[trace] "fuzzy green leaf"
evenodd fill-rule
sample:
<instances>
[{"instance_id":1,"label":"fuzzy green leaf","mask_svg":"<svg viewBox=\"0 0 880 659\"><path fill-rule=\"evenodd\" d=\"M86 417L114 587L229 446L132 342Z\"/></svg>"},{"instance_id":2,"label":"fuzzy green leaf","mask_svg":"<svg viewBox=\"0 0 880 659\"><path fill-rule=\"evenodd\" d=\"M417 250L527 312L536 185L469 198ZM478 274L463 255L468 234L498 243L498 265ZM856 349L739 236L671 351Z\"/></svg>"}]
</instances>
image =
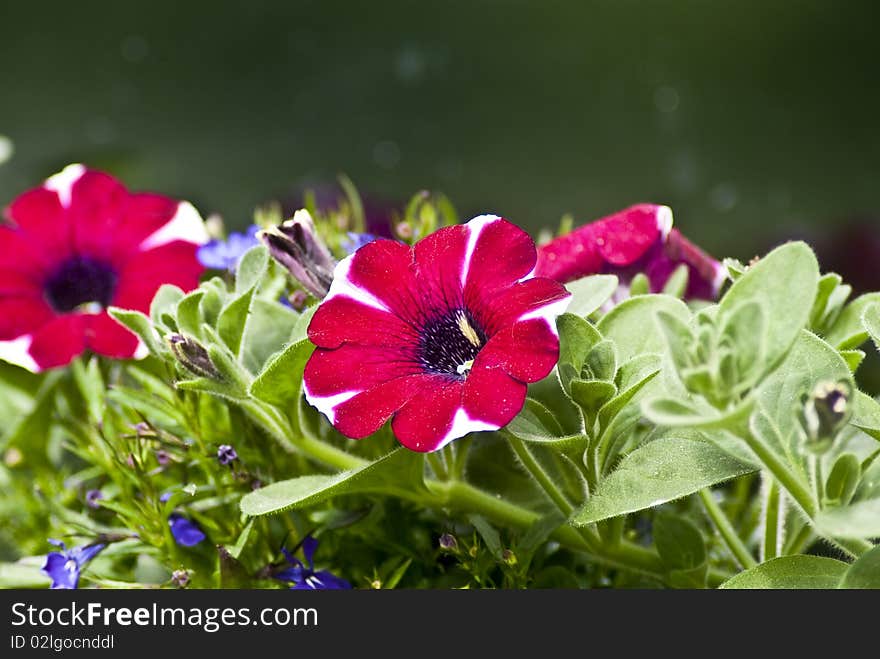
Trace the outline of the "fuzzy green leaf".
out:
<instances>
[{"instance_id":1,"label":"fuzzy green leaf","mask_svg":"<svg viewBox=\"0 0 880 659\"><path fill-rule=\"evenodd\" d=\"M613 275L592 275L569 283L565 286L572 294L571 301L567 309L567 313L583 318L587 317L601 307L611 296L618 287L618 278Z\"/></svg>"},{"instance_id":2,"label":"fuzzy green leaf","mask_svg":"<svg viewBox=\"0 0 880 659\"><path fill-rule=\"evenodd\" d=\"M158 290L153 298L150 309L150 317L153 323L157 325L162 324L162 315L173 315L178 304L185 294L181 289L175 286L167 284L163 284Z\"/></svg>"},{"instance_id":3,"label":"fuzzy green leaf","mask_svg":"<svg viewBox=\"0 0 880 659\"><path fill-rule=\"evenodd\" d=\"M255 291L255 287L251 287L230 302L221 310L217 322L217 332L235 356L240 354L241 344Z\"/></svg>"},{"instance_id":4,"label":"fuzzy green leaf","mask_svg":"<svg viewBox=\"0 0 880 659\"><path fill-rule=\"evenodd\" d=\"M846 589L880 589L880 545L873 548L862 555L851 565L844 575L839 584L839 588Z\"/></svg>"},{"instance_id":5,"label":"fuzzy green leaf","mask_svg":"<svg viewBox=\"0 0 880 659\"><path fill-rule=\"evenodd\" d=\"M302 392L303 374L306 364L314 349L314 345L306 339L288 346L272 357L251 385L250 392L252 396L280 407L295 409L298 405L299 398Z\"/></svg>"},{"instance_id":6,"label":"fuzzy green leaf","mask_svg":"<svg viewBox=\"0 0 880 659\"><path fill-rule=\"evenodd\" d=\"M848 506L826 509L819 512L815 519L815 525L821 534L835 538L854 539L864 539L880 537L880 498L856 502Z\"/></svg>"},{"instance_id":7,"label":"fuzzy green leaf","mask_svg":"<svg viewBox=\"0 0 880 659\"><path fill-rule=\"evenodd\" d=\"M242 295L247 291L257 287L266 274L269 263L269 253L266 247L262 245L258 245L251 248L241 256L236 269L235 291L238 296Z\"/></svg>"},{"instance_id":8,"label":"fuzzy green leaf","mask_svg":"<svg viewBox=\"0 0 880 659\"><path fill-rule=\"evenodd\" d=\"M766 319L764 348L767 371L775 365L787 352L808 321L817 292L819 277L818 263L812 250L804 242L791 242L775 249L746 271L730 288L719 303L719 314L726 316L733 314L740 305L757 301L769 315Z\"/></svg>"},{"instance_id":9,"label":"fuzzy green leaf","mask_svg":"<svg viewBox=\"0 0 880 659\"><path fill-rule=\"evenodd\" d=\"M596 491L582 508L573 517L573 524L585 525L620 515L649 508L687 496L703 488L755 471L755 467L737 460L711 443L675 437L665 437L648 443L624 457L617 469L600 482Z\"/></svg>"},{"instance_id":10,"label":"fuzzy green leaf","mask_svg":"<svg viewBox=\"0 0 880 659\"><path fill-rule=\"evenodd\" d=\"M721 585L721 589L825 589L836 588L849 567L846 563L830 558L806 555L795 555L775 558L736 575Z\"/></svg>"},{"instance_id":11,"label":"fuzzy green leaf","mask_svg":"<svg viewBox=\"0 0 880 659\"><path fill-rule=\"evenodd\" d=\"M663 311L687 324L691 317L691 312L681 300L665 295L642 295L623 301L598 321L597 328L603 337L610 339L614 342L618 360L623 363L640 354L662 352L665 346L665 341L659 332L653 331L655 314Z\"/></svg>"},{"instance_id":12,"label":"fuzzy green leaf","mask_svg":"<svg viewBox=\"0 0 880 659\"><path fill-rule=\"evenodd\" d=\"M272 484L249 493L242 498L240 505L242 513L251 516L257 516L282 512L289 509L301 509L327 500L339 495L378 492L408 498L420 497L426 491L423 480L423 455L399 447L381 458L363 467L330 475L308 475Z\"/></svg>"},{"instance_id":13,"label":"fuzzy green leaf","mask_svg":"<svg viewBox=\"0 0 880 659\"><path fill-rule=\"evenodd\" d=\"M110 307L108 310L109 315L136 334L146 346L151 354L158 356L164 355L168 353L167 349L159 339L151 321L146 315L138 311L127 310L114 307Z\"/></svg>"},{"instance_id":14,"label":"fuzzy green leaf","mask_svg":"<svg viewBox=\"0 0 880 659\"><path fill-rule=\"evenodd\" d=\"M845 505L849 503L858 487L861 471L861 464L859 458L851 453L844 453L837 457L825 483L824 494L826 502L836 505Z\"/></svg>"},{"instance_id":15,"label":"fuzzy green leaf","mask_svg":"<svg viewBox=\"0 0 880 659\"><path fill-rule=\"evenodd\" d=\"M194 338L202 338L203 334L202 329L202 318L199 305L202 298L205 294L205 290L197 289L187 295L178 302L176 309L176 320L180 332Z\"/></svg>"}]
</instances>

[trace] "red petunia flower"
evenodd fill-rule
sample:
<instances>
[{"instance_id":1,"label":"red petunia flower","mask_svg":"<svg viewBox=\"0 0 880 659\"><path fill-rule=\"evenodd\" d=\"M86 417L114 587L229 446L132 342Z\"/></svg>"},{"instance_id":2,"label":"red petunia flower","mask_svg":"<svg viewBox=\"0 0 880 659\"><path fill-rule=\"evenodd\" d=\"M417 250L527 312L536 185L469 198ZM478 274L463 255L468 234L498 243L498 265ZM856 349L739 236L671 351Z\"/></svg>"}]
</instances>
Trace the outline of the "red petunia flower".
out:
<instances>
[{"instance_id":1,"label":"red petunia flower","mask_svg":"<svg viewBox=\"0 0 880 659\"><path fill-rule=\"evenodd\" d=\"M203 268L196 258L196 248L208 239L202 220L192 205L149 193L131 194L111 176L73 164L38 187L21 194L4 212L9 224L0 227L0 358L35 371L66 365L86 349L115 358L143 357L146 353L138 338L109 316L105 310L110 305L147 312L155 292L163 283L174 284L188 291L196 287Z\"/></svg>"},{"instance_id":2,"label":"red petunia flower","mask_svg":"<svg viewBox=\"0 0 880 659\"><path fill-rule=\"evenodd\" d=\"M557 363L559 346L554 320L568 305L570 294L556 281L532 276L537 257L534 243L525 232L502 218L485 214L463 225L442 228L411 247L388 239L371 242L337 265L330 290L311 321L307 335L317 347L303 374L306 398L344 435L358 439L375 432L393 415L392 430L402 444L415 451L433 451L470 432L497 429L509 423L523 407L528 383L543 379Z\"/></svg>"},{"instance_id":3,"label":"red petunia flower","mask_svg":"<svg viewBox=\"0 0 880 659\"><path fill-rule=\"evenodd\" d=\"M660 292L671 274L681 264L687 265L689 276L685 298L715 300L726 275L723 265L694 245L672 227L673 217L670 207L650 204L639 204L581 227L538 248L537 276L548 277L564 283L590 275L606 273L618 275L625 287L637 273L645 273L650 283L652 292Z\"/></svg>"}]
</instances>

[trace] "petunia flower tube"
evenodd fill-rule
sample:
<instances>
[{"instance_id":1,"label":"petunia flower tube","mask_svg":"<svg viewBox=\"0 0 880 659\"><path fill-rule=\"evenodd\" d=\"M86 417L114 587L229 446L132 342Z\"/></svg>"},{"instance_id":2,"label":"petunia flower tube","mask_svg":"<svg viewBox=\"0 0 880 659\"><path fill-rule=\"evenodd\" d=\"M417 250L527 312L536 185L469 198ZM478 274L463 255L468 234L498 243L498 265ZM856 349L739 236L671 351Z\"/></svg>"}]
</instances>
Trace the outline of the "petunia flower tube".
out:
<instances>
[{"instance_id":1,"label":"petunia flower tube","mask_svg":"<svg viewBox=\"0 0 880 659\"><path fill-rule=\"evenodd\" d=\"M80 573L84 566L96 556L107 545L98 543L80 547L74 547L67 549L64 542L57 540L49 539L50 543L58 547L60 551L50 552L47 556L41 571L52 580L51 589L77 589L79 581Z\"/></svg>"},{"instance_id":2,"label":"petunia flower tube","mask_svg":"<svg viewBox=\"0 0 880 659\"><path fill-rule=\"evenodd\" d=\"M356 440L372 434L392 417L391 429L402 445L419 452L434 451L470 432L499 429L511 421L523 406L528 384L548 375L558 360L559 344L554 319L566 309L571 295L557 281L532 276L536 261L535 244L524 231L500 217L484 214L463 225L442 228L411 246L382 238L365 245L337 265L330 290L310 322L307 335L317 347L306 366L303 379L306 398L343 434Z\"/></svg>"},{"instance_id":3,"label":"petunia flower tube","mask_svg":"<svg viewBox=\"0 0 880 659\"><path fill-rule=\"evenodd\" d=\"M154 294L162 284L174 284L187 291L194 289L204 268L196 258L196 248L209 240L202 219L191 204L148 193L130 193L112 176L73 164L41 185L18 196L5 211L6 225L0 225L0 358L36 372L65 365L85 350L116 358L143 357L147 353L137 337L109 316L106 310L110 305L147 312Z\"/></svg>"},{"instance_id":4,"label":"petunia flower tube","mask_svg":"<svg viewBox=\"0 0 880 659\"><path fill-rule=\"evenodd\" d=\"M618 275L625 287L637 273L644 273L648 278L652 292L660 292L671 274L681 264L687 265L689 277L685 298L715 300L726 277L724 266L689 241L677 230L672 228L673 218L671 209L665 205L639 204L581 227L538 248L537 276L548 277L564 283L590 275L606 273Z\"/></svg>"}]
</instances>

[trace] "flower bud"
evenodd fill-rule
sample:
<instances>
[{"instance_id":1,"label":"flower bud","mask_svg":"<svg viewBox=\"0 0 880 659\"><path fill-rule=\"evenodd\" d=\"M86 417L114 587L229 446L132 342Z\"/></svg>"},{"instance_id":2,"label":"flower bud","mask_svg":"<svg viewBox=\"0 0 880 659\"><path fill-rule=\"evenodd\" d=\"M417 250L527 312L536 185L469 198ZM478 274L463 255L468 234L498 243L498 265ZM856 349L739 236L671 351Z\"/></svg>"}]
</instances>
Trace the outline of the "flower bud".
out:
<instances>
[{"instance_id":1,"label":"flower bud","mask_svg":"<svg viewBox=\"0 0 880 659\"><path fill-rule=\"evenodd\" d=\"M198 376L216 380L223 378L213 363L205 348L194 340L179 334L172 334L167 338L167 342L176 359L189 371Z\"/></svg>"},{"instance_id":2,"label":"flower bud","mask_svg":"<svg viewBox=\"0 0 880 659\"><path fill-rule=\"evenodd\" d=\"M184 569L178 569L173 572L171 579L173 584L178 588L185 588L188 584L190 579L189 572Z\"/></svg>"},{"instance_id":3,"label":"flower bud","mask_svg":"<svg viewBox=\"0 0 880 659\"><path fill-rule=\"evenodd\" d=\"M458 545L456 538L451 534L445 533L440 536L439 541L439 545L442 550L453 552L457 551Z\"/></svg>"},{"instance_id":4,"label":"flower bud","mask_svg":"<svg viewBox=\"0 0 880 659\"><path fill-rule=\"evenodd\" d=\"M508 549L504 549L502 552L502 560L509 566L515 566L518 562L515 554L512 550Z\"/></svg>"},{"instance_id":5,"label":"flower bud","mask_svg":"<svg viewBox=\"0 0 880 659\"><path fill-rule=\"evenodd\" d=\"M296 280L300 282L306 290L319 299L323 299L329 291L336 263L325 243L318 235L310 213L303 209L296 212L292 219L272 228L259 232L258 237L267 247L272 257L284 266Z\"/></svg>"},{"instance_id":6,"label":"flower bud","mask_svg":"<svg viewBox=\"0 0 880 659\"><path fill-rule=\"evenodd\" d=\"M801 415L802 423L807 435L807 446L812 452L821 453L827 450L835 436L844 426L850 418L852 411L850 404L853 392L852 387L849 382L843 380L836 382L819 382L810 394L805 397L803 409Z\"/></svg>"}]
</instances>

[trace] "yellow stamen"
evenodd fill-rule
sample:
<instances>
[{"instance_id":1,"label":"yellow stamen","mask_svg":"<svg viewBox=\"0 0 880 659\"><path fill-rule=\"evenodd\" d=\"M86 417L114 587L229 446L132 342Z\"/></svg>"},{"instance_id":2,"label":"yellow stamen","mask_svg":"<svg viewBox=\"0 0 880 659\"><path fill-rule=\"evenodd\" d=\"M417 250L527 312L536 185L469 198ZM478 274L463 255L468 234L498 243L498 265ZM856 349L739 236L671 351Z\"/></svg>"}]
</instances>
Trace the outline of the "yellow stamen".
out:
<instances>
[{"instance_id":1,"label":"yellow stamen","mask_svg":"<svg viewBox=\"0 0 880 659\"><path fill-rule=\"evenodd\" d=\"M474 347L481 347L481 341L476 331L469 323L464 313L458 315L458 327L464 336Z\"/></svg>"}]
</instances>

